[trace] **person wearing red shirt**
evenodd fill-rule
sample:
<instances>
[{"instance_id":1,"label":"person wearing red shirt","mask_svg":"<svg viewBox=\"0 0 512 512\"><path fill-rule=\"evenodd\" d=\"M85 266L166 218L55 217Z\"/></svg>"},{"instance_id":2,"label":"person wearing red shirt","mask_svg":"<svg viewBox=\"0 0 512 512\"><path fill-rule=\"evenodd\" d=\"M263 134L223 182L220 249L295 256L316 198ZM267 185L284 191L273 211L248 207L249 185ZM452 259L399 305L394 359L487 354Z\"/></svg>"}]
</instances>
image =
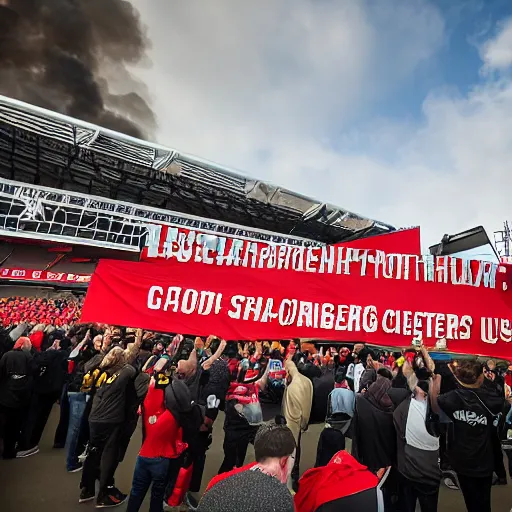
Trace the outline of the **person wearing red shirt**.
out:
<instances>
[{"instance_id":1,"label":"person wearing red shirt","mask_svg":"<svg viewBox=\"0 0 512 512\"><path fill-rule=\"evenodd\" d=\"M161 512L166 486L173 475L177 475L181 462L180 455L186 450L187 444L182 441L182 424L186 421L193 406L189 389L183 381L176 379L170 379L159 367L157 362L142 409L143 429L143 443L136 462L132 486L126 512L138 512L151 485L150 512Z\"/></svg>"}]
</instances>

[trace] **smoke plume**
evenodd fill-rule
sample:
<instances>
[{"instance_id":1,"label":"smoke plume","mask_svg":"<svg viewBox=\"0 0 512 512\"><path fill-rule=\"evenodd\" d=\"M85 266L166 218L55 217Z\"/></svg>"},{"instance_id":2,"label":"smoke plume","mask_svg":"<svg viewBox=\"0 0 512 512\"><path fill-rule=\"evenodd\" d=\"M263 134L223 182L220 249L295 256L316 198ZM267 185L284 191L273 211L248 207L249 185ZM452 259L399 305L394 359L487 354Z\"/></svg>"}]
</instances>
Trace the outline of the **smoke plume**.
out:
<instances>
[{"instance_id":1,"label":"smoke plume","mask_svg":"<svg viewBox=\"0 0 512 512\"><path fill-rule=\"evenodd\" d=\"M148 44L137 10L127 0L0 0L0 94L24 101L137 137L145 138L151 135L156 125L154 114L144 98L145 86L137 81L129 71L129 67L145 61Z\"/></svg>"}]
</instances>

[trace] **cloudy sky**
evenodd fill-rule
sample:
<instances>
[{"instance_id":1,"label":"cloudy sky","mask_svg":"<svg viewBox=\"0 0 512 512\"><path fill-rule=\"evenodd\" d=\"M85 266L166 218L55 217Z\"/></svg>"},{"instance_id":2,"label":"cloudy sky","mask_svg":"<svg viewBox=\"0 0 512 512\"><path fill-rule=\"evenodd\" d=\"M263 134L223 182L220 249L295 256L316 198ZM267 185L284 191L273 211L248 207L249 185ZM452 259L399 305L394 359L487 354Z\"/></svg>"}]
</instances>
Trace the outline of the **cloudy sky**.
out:
<instances>
[{"instance_id":1,"label":"cloudy sky","mask_svg":"<svg viewBox=\"0 0 512 512\"><path fill-rule=\"evenodd\" d=\"M201 1L197 0L132 0L139 10L152 44L145 67L135 71L146 84L159 121L158 142L397 226L421 225L425 247L440 240L441 235L483 224L490 235L511 217L512 163L512 4L507 0L262 0L255 2L232 0Z\"/></svg>"}]
</instances>

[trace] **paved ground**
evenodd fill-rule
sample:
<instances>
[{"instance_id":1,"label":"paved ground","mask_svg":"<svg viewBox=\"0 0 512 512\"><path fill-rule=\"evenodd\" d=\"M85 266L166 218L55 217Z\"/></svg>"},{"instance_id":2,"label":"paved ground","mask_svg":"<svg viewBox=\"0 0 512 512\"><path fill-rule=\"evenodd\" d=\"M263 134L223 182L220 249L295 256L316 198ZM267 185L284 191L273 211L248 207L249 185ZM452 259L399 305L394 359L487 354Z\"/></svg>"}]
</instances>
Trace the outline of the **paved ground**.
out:
<instances>
[{"instance_id":1,"label":"paved ground","mask_svg":"<svg viewBox=\"0 0 512 512\"><path fill-rule=\"evenodd\" d=\"M92 504L78 504L80 474L68 474L65 469L63 450L52 450L53 435L57 420L57 408L55 408L40 446L41 452L37 455L29 458L9 461L0 461L0 512L27 512L31 511L44 512L84 512L95 509ZM140 443L140 430L138 429L131 442L128 454L116 473L116 482L119 488L125 492L129 492L133 471L134 463ZM222 458L222 424L223 418L219 416L214 433L214 441L208 453L203 485L207 484L209 480L217 471ZM317 425L311 427L309 432L303 436L303 452L301 468L303 471L313 466L316 453L316 446L321 427ZM439 511L461 512L465 510L461 494L457 491L451 491L443 487L441 491ZM510 512L512 505L512 483L507 486L493 489L493 512ZM246 462L253 460L253 452L250 448ZM124 511L124 505L115 510Z\"/></svg>"}]
</instances>

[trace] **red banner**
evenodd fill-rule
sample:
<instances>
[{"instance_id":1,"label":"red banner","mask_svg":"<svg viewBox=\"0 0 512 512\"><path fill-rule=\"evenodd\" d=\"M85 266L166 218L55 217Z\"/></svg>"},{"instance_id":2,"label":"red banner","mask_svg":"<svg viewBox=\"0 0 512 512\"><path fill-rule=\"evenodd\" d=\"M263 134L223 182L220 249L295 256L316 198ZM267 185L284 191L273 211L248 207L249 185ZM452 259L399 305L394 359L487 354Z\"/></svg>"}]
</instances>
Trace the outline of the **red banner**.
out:
<instances>
[{"instance_id":1,"label":"red banner","mask_svg":"<svg viewBox=\"0 0 512 512\"><path fill-rule=\"evenodd\" d=\"M446 338L448 351L497 357L512 357L511 305L512 294L505 291L509 276L505 268L488 263L474 262L469 263L453 258L440 258L399 255L381 262L374 252L363 251L364 258L352 250L345 250L343 264L323 273L301 272L283 272L275 269L217 266L191 262L185 265L176 262L144 263L104 260L100 262L92 279L83 309L82 320L144 328L158 331L200 335L215 333L227 339L238 340L308 338L342 341L359 341L388 346L408 346L414 336L422 336L426 345L432 347L438 338Z\"/></svg>"},{"instance_id":2,"label":"red banner","mask_svg":"<svg viewBox=\"0 0 512 512\"><path fill-rule=\"evenodd\" d=\"M307 249L303 246L281 245L258 241L226 237L221 234L208 234L187 229L162 225L159 232L155 232L157 238L149 237L147 247L143 248L141 255L141 261L151 261L176 259L181 262L208 262L213 259L219 264L228 264L232 260L245 258L257 261L262 257L268 259L267 255L272 251L291 254ZM340 244L333 244L328 247L344 247L379 250L387 253L420 254L420 227L396 231L388 234L374 236ZM322 250L317 248L318 253Z\"/></svg>"},{"instance_id":3,"label":"red banner","mask_svg":"<svg viewBox=\"0 0 512 512\"><path fill-rule=\"evenodd\" d=\"M91 279L91 275L73 274L60 272L56 272L18 268L4 268L0 270L0 279L11 280L45 282L74 283L89 283Z\"/></svg>"}]
</instances>

